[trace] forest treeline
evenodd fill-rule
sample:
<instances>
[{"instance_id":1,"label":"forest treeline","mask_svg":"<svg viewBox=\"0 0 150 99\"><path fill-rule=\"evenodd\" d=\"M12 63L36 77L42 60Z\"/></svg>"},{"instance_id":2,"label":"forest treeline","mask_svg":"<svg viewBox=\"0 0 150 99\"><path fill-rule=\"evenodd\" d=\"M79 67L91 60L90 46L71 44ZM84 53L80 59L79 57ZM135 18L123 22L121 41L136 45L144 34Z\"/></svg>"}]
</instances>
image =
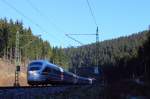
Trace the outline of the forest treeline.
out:
<instances>
[{"instance_id":1,"label":"forest treeline","mask_svg":"<svg viewBox=\"0 0 150 99\"><path fill-rule=\"evenodd\" d=\"M67 62L68 64L67 58L64 53L62 48L60 47L52 47L48 41L45 41L40 38L40 37L33 35L31 28L26 28L24 27L22 22L17 20L18 21L13 21L12 19L8 20L5 17L4 19L0 19L0 57L3 58L7 59L13 62L14 62L15 55L16 37L16 33L18 30L19 34L19 41L20 45L19 46L21 54L21 60L22 62L26 62L30 60L37 59L45 59L49 60L54 63L63 66L68 66Z\"/></svg>"},{"instance_id":2,"label":"forest treeline","mask_svg":"<svg viewBox=\"0 0 150 99\"><path fill-rule=\"evenodd\" d=\"M73 66L79 67L84 66L95 66L96 64L96 57L98 57L98 62L99 66L116 66L117 62L122 59L124 58L126 59L130 59L137 56L138 54L138 48L143 45L143 44L147 38L147 35L148 31L143 31L129 36L117 38L117 39L108 40L101 42L100 42L97 44L95 43L78 47L77 48L73 47L65 49L65 53L70 57L70 65Z\"/></svg>"},{"instance_id":3,"label":"forest treeline","mask_svg":"<svg viewBox=\"0 0 150 99\"><path fill-rule=\"evenodd\" d=\"M139 77L146 77L145 74L148 75L149 71L149 59L150 53L149 55L150 48L149 50L150 44L150 35L149 31L146 30L141 32L133 34L129 36L121 37L116 39L108 40L101 42L100 42L97 44L95 43L79 47L75 48L74 47L65 49L65 53L70 57L70 67L73 68L78 68L84 66L96 66L96 61L98 61L98 64L100 68L101 66L104 75L107 80L111 82L112 80L127 79ZM96 60L96 57L98 57L98 60Z\"/></svg>"}]
</instances>

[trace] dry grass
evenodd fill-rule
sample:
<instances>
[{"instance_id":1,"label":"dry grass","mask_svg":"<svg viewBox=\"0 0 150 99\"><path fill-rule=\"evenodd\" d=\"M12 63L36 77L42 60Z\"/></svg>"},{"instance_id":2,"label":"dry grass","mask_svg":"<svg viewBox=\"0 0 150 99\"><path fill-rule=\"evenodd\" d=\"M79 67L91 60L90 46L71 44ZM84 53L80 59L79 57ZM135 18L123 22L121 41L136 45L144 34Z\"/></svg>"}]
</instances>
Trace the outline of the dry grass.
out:
<instances>
[{"instance_id":1,"label":"dry grass","mask_svg":"<svg viewBox=\"0 0 150 99\"><path fill-rule=\"evenodd\" d=\"M14 84L15 72L15 65L5 61L4 62L1 58L0 61L0 86L12 86ZM25 85L27 85L26 81L27 83L26 78L26 68L25 67L21 67L21 70L19 78L20 80L20 84L24 86Z\"/></svg>"}]
</instances>

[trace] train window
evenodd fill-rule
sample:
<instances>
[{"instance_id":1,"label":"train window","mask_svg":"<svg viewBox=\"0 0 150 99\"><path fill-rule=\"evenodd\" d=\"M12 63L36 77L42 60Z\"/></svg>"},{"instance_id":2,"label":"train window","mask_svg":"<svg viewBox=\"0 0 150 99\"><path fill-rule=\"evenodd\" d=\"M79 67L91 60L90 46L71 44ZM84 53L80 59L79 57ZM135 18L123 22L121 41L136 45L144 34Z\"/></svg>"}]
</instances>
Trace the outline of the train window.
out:
<instances>
[{"instance_id":1,"label":"train window","mask_svg":"<svg viewBox=\"0 0 150 99\"><path fill-rule=\"evenodd\" d=\"M34 62L29 64L31 65L29 66L34 66L39 67L40 66L41 68L42 64L41 62Z\"/></svg>"},{"instance_id":2,"label":"train window","mask_svg":"<svg viewBox=\"0 0 150 99\"><path fill-rule=\"evenodd\" d=\"M30 67L29 71L30 70L31 71L40 70L42 68L38 67Z\"/></svg>"},{"instance_id":3,"label":"train window","mask_svg":"<svg viewBox=\"0 0 150 99\"><path fill-rule=\"evenodd\" d=\"M42 71L45 72L52 72L51 68L47 67Z\"/></svg>"},{"instance_id":4,"label":"train window","mask_svg":"<svg viewBox=\"0 0 150 99\"><path fill-rule=\"evenodd\" d=\"M62 73L58 70L54 69L53 71L55 74L59 74Z\"/></svg>"}]
</instances>

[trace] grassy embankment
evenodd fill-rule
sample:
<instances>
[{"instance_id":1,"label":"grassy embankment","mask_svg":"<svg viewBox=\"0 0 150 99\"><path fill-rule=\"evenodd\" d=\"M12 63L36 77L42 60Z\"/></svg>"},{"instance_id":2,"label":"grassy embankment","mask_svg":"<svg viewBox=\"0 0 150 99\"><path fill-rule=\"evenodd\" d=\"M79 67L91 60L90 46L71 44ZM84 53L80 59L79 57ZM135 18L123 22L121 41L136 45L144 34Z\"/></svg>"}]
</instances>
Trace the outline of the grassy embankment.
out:
<instances>
[{"instance_id":1,"label":"grassy embankment","mask_svg":"<svg viewBox=\"0 0 150 99\"><path fill-rule=\"evenodd\" d=\"M10 61L7 62L3 60L0 58L0 86L12 86L14 84L15 76L15 65L9 62ZM19 78L21 86L22 85L27 85L26 76L26 67L25 66L21 66L21 70Z\"/></svg>"}]
</instances>

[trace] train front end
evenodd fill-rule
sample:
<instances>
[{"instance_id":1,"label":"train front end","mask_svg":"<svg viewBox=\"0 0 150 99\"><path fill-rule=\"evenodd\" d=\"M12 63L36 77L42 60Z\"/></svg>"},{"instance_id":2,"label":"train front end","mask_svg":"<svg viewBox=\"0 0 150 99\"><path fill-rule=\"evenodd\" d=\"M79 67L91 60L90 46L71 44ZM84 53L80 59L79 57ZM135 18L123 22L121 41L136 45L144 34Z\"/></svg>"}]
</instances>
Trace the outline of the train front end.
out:
<instances>
[{"instance_id":1,"label":"train front end","mask_svg":"<svg viewBox=\"0 0 150 99\"><path fill-rule=\"evenodd\" d=\"M45 80L45 76L41 75L42 70L43 62L35 61L33 62L32 62L28 65L27 74L27 80L29 85L38 85L44 82Z\"/></svg>"}]
</instances>

